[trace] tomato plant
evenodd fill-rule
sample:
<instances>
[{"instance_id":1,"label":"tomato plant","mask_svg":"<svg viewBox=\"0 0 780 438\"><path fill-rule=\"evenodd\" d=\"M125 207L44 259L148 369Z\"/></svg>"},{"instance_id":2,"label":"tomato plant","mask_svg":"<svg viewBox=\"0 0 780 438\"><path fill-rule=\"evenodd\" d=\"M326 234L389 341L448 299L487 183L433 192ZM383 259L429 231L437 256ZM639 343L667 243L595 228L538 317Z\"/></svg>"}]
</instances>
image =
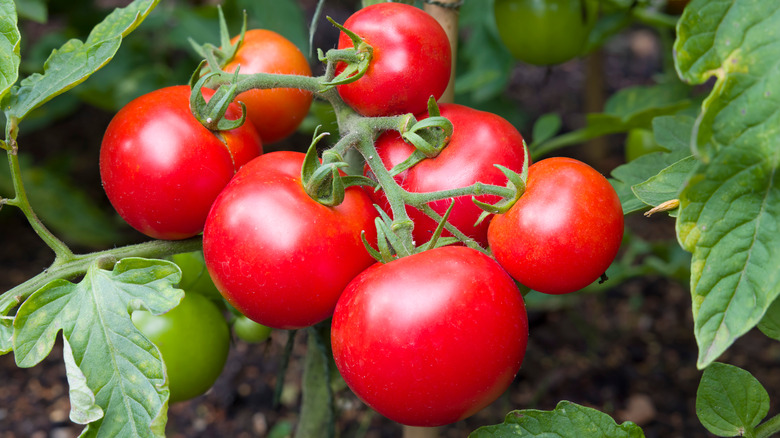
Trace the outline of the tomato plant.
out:
<instances>
[{"instance_id":1,"label":"tomato plant","mask_svg":"<svg viewBox=\"0 0 780 438\"><path fill-rule=\"evenodd\" d=\"M524 139L515 127L498 115L455 104L441 104L441 115L452 122L454 129L447 145L436 157L423 160L411 168L398 174L395 178L404 189L414 193L438 191L468 186L477 182L505 186L507 177L494 165L498 164L517 172L522 170L524 158ZM483 211L473 203L470 195L453 198L455 203L449 218L450 223L480 244L486 244L489 221L485 220L478 225L474 225ZM387 132L377 140L376 148L386 167L390 169L404 161L416 148L404 141L398 132ZM415 224L414 232L415 242L422 243L428 241L438 223L420 211L410 207L407 212ZM389 205L383 191L370 192L374 202L389 212ZM448 199L429 204L440 216L445 213L453 199ZM481 195L476 198L485 203L496 202L500 197L493 195ZM420 115L418 119L424 120L428 115Z\"/></svg>"},{"instance_id":2,"label":"tomato plant","mask_svg":"<svg viewBox=\"0 0 780 438\"><path fill-rule=\"evenodd\" d=\"M237 94L236 100L245 103L248 119L253 123L264 143L273 143L285 138L294 132L307 114L312 100L312 94L308 91L295 88L274 88L270 89L253 89ZM276 32L264 29L252 29L245 33L243 41L232 59L223 69L228 72L234 72L240 65L240 74L262 73L269 73L311 76L311 69L306 58L294 44ZM239 38L237 35L230 43L236 43Z\"/></svg>"},{"instance_id":3,"label":"tomato plant","mask_svg":"<svg viewBox=\"0 0 780 438\"><path fill-rule=\"evenodd\" d=\"M623 237L623 213L619 198L606 178L585 163L570 158L554 157L537 162L529 168L527 187L522 196L507 213L494 216L488 230L488 240L496 260L519 282L536 291L553 294L571 293L585 287L600 277L615 258Z\"/></svg>"},{"instance_id":4,"label":"tomato plant","mask_svg":"<svg viewBox=\"0 0 780 438\"><path fill-rule=\"evenodd\" d=\"M262 142L250 124L216 135L201 125L191 113L189 104L190 88L186 86L174 86L153 91L130 102L116 114L106 129L100 151L100 172L105 192L120 216L135 229L151 237L162 239L182 239L202 233L207 214L214 199L241 166L262 152ZM238 119L240 108L235 104L229 108L226 117L232 119ZM203 89L204 96L212 94L211 90Z\"/></svg>"},{"instance_id":5,"label":"tomato plant","mask_svg":"<svg viewBox=\"0 0 780 438\"><path fill-rule=\"evenodd\" d=\"M645 129L637 128L629 131L626 138L625 147L625 158L627 162L633 161L639 157L653 152L664 151L666 150L656 142L652 132Z\"/></svg>"},{"instance_id":6,"label":"tomato plant","mask_svg":"<svg viewBox=\"0 0 780 438\"><path fill-rule=\"evenodd\" d=\"M359 275L346 288L336 307L332 323L332 345L337 367L351 389L370 406L387 417L404 424L420 426L444 425L468 417L496 399L511 383L523 360L528 336L528 324L523 300L514 282L495 261L478 251L464 247L442 247L383 264L376 264Z\"/></svg>"},{"instance_id":7,"label":"tomato plant","mask_svg":"<svg viewBox=\"0 0 780 438\"><path fill-rule=\"evenodd\" d=\"M179 288L192 292L201 294L213 300L221 300L221 296L209 275L206 267L202 251L194 251L196 252L182 253L173 255L171 260L179 266L182 272L182 278L178 285Z\"/></svg>"},{"instance_id":8,"label":"tomato plant","mask_svg":"<svg viewBox=\"0 0 780 438\"><path fill-rule=\"evenodd\" d=\"M597 4L591 0L495 0L494 11L497 26L501 39L514 57L524 62L537 65L550 65L563 63L580 55L596 20Z\"/></svg>"},{"instance_id":9,"label":"tomato plant","mask_svg":"<svg viewBox=\"0 0 780 438\"><path fill-rule=\"evenodd\" d=\"M359 187L348 187L344 202L335 207L324 206L308 196L301 182L301 169L304 153L281 151L260 156L242 168L215 201L206 223L203 240L204 254L209 273L225 299L247 317L261 324L276 328L297 328L309 326L330 317L344 286L356 275L374 261L361 242L361 231L370 236L375 235L373 223L376 213L367 194Z\"/></svg>"},{"instance_id":10,"label":"tomato plant","mask_svg":"<svg viewBox=\"0 0 780 438\"><path fill-rule=\"evenodd\" d=\"M345 21L344 27L359 35L373 49L372 60L365 74L355 82L338 86L338 92L345 102L362 115L375 116L422 112L426 108L429 97L439 98L449 83L451 71L451 48L446 34L439 23L428 14L417 8L406 4L385 2L376 4L359 10ZM339 50L353 46L352 40L342 31L338 44Z\"/></svg>"},{"instance_id":11,"label":"tomato plant","mask_svg":"<svg viewBox=\"0 0 780 438\"><path fill-rule=\"evenodd\" d=\"M203 394L212 386L223 370L228 354L230 342L230 334L227 322L218 307L204 296L196 293L186 293L179 305L165 314L156 315L144 310L135 311L132 316L133 322L159 349L166 367L169 384L171 403L187 400Z\"/></svg>"}]
</instances>

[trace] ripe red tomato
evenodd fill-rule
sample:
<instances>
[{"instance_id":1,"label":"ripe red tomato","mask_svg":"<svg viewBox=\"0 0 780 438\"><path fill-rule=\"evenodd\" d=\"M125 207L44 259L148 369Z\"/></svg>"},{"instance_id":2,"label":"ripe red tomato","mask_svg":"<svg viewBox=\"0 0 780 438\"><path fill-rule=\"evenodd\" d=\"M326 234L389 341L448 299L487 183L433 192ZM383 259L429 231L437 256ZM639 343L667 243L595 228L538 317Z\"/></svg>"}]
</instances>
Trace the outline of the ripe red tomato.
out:
<instances>
[{"instance_id":1,"label":"ripe red tomato","mask_svg":"<svg viewBox=\"0 0 780 438\"><path fill-rule=\"evenodd\" d=\"M169 385L171 403L190 399L205 393L214 383L221 373L227 360L230 343L230 331L226 320L216 305L203 295L196 293L187 293L177 307L162 315L154 315L147 311L141 310L133 312L132 319L137 328L158 347L166 367Z\"/></svg>"},{"instance_id":2,"label":"ripe red tomato","mask_svg":"<svg viewBox=\"0 0 780 438\"><path fill-rule=\"evenodd\" d=\"M434 426L448 424L470 416L491 403L508 388L522 363L528 338L528 323L523 299L514 282L494 260L474 249L450 246L437 248L382 264L376 264L363 272L348 285L338 302L332 322L332 348L337 367L352 391L366 403L383 415L402 424L418 426Z\"/></svg>"},{"instance_id":3,"label":"ripe red tomato","mask_svg":"<svg viewBox=\"0 0 780 438\"><path fill-rule=\"evenodd\" d=\"M308 113L312 99L312 94L304 90L293 88L275 88L273 89L254 89L239 94L235 100L244 102L247 108L247 117L251 121L266 144L276 142L287 137L295 131ZM239 65L241 74L268 73L311 76L312 73L307 59L294 44L276 32L263 29L254 29L246 32L243 42L234 57L223 69L227 72L233 72ZM232 43L236 42L239 37L234 37Z\"/></svg>"},{"instance_id":4,"label":"ripe red tomato","mask_svg":"<svg viewBox=\"0 0 780 438\"><path fill-rule=\"evenodd\" d=\"M213 200L241 166L262 152L262 143L253 126L246 123L238 128L216 134L203 127L191 113L189 105L190 88L186 86L173 86L154 91L131 101L116 114L106 129L100 150L100 171L104 189L111 203L123 219L134 228L151 237L161 239L183 239L200 233ZM236 105L231 105L226 115L229 119L238 119L241 109ZM211 97L213 90L203 89L204 96Z\"/></svg>"},{"instance_id":5,"label":"ripe red tomato","mask_svg":"<svg viewBox=\"0 0 780 438\"><path fill-rule=\"evenodd\" d=\"M499 164L519 173L522 169L524 158L524 148L523 137L509 122L497 115L454 104L441 104L441 115L453 122L454 130L448 145L437 157L424 160L413 167L397 175L395 180L409 192L429 192L464 187L477 182L505 186L508 178L493 164ZM483 211L472 202L471 196L455 197L455 204L448 221L461 231L483 245L487 243L488 219L476 226L473 226ZM376 144L377 151L388 169L405 160L414 150L413 146L405 142L397 132L388 132L380 136ZM418 210L408 207L407 212L415 224L414 233L415 241L419 244L430 239L437 223ZM390 213L389 204L382 191L370 192L374 202ZM452 200L449 199L429 204L440 215L444 215ZM483 195L476 198L482 202L493 203L499 200L497 196ZM425 119L428 115L420 115L417 119Z\"/></svg>"},{"instance_id":6,"label":"ripe red tomato","mask_svg":"<svg viewBox=\"0 0 780 438\"><path fill-rule=\"evenodd\" d=\"M359 10L347 19L343 26L364 39L373 49L372 60L365 75L353 83L338 86L338 91L344 101L361 114L367 116L379 116L421 112L427 108L427 101L432 94L437 100L447 87L451 72L451 48L445 31L435 19L420 9L406 4L386 2L375 4ZM342 31L337 48L342 49L353 47L351 39Z\"/></svg>"},{"instance_id":7,"label":"ripe red tomato","mask_svg":"<svg viewBox=\"0 0 780 438\"><path fill-rule=\"evenodd\" d=\"M365 230L368 241L376 241L375 221L376 211L364 190L359 187L350 187L343 202L334 208L321 205L306 194L301 182L301 169L304 153L281 151L260 156L242 168L215 201L206 223L203 240L204 255L209 273L225 299L242 313L256 322L270 327L288 329L306 327L328 318L332 313L341 292L350 280L374 262L361 241L360 233Z\"/></svg>"},{"instance_id":8,"label":"ripe red tomato","mask_svg":"<svg viewBox=\"0 0 780 438\"><path fill-rule=\"evenodd\" d=\"M488 229L488 240L496 260L520 283L537 291L552 294L562 294L576 291L590 284L603 274L616 256L623 236L623 215L620 200L607 179L585 163L570 158L556 157L543 160L530 166L526 192L508 212L494 217Z\"/></svg>"}]
</instances>

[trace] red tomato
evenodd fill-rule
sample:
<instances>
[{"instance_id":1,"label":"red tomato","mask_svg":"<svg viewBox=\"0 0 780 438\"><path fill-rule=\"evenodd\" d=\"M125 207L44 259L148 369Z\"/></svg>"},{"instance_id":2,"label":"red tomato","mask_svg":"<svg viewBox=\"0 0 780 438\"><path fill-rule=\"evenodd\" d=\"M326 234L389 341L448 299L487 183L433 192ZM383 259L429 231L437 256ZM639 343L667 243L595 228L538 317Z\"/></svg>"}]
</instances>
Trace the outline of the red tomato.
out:
<instances>
[{"instance_id":1,"label":"red tomato","mask_svg":"<svg viewBox=\"0 0 780 438\"><path fill-rule=\"evenodd\" d=\"M150 237L162 239L181 239L200 234L212 203L222 189L242 165L262 153L262 143L253 126L246 123L234 130L221 132L217 135L201 125L190 112L189 102L190 88L186 86L173 86L154 91L131 101L116 114L106 129L100 150L100 171L104 189L113 206L128 224ZM238 119L241 108L232 104L225 115L230 119ZM212 90L202 89L207 98L214 94Z\"/></svg>"},{"instance_id":2,"label":"red tomato","mask_svg":"<svg viewBox=\"0 0 780 438\"><path fill-rule=\"evenodd\" d=\"M393 420L407 425L432 426L448 424L470 416L491 403L508 388L522 363L528 338L528 323L523 299L514 282L496 262L481 252L465 247L449 247L437 248L382 264L376 264L363 272L348 285L338 302L332 322L332 348L337 367L352 391L375 410Z\"/></svg>"},{"instance_id":3,"label":"red tomato","mask_svg":"<svg viewBox=\"0 0 780 438\"><path fill-rule=\"evenodd\" d=\"M543 160L530 166L526 192L507 213L495 216L489 226L488 241L496 259L518 282L539 292L558 294L574 292L590 284L603 274L616 256L623 236L623 214L620 200L607 179L585 163L570 158L556 157Z\"/></svg>"},{"instance_id":4,"label":"red tomato","mask_svg":"<svg viewBox=\"0 0 780 438\"><path fill-rule=\"evenodd\" d=\"M437 157L425 160L396 176L396 181L407 191L419 193L465 187L477 182L505 186L508 178L493 164L499 164L519 173L522 169L524 158L524 148L523 137L509 122L497 115L454 104L441 104L441 115L453 122L454 130L449 143ZM481 244L487 244L487 231L489 220L484 221L475 227L475 223L483 211L472 202L470 195L455 198L456 204L448 220L455 227ZM404 142L397 132L388 132L380 136L376 144L377 151L388 169L405 160L415 149L412 145ZM429 240L438 224L415 208L408 207L407 212L415 224L414 233L415 241L419 244ZM371 194L377 204L390 213L389 204L383 192L379 191ZM443 215L453 200L449 199L430 204L434 210ZM496 196L483 195L476 198L482 202L493 203L501 199ZM417 119L425 119L427 115L420 115Z\"/></svg>"},{"instance_id":5,"label":"red tomato","mask_svg":"<svg viewBox=\"0 0 780 438\"><path fill-rule=\"evenodd\" d=\"M273 89L254 89L239 94L235 100L244 102L247 108L247 117L254 125L265 143L272 143L284 139L294 132L308 113L313 94L304 90L293 88L275 88ZM276 32L262 29L254 29L246 32L245 37L235 56L223 69L227 72L233 72L239 65L241 74L268 73L311 76L312 72L306 58L294 44ZM237 41L237 36L231 42Z\"/></svg>"},{"instance_id":6,"label":"red tomato","mask_svg":"<svg viewBox=\"0 0 780 438\"><path fill-rule=\"evenodd\" d=\"M209 273L225 299L246 316L258 323L275 328L289 329L309 326L328 318L332 313L339 296L349 281L374 262L361 241L361 231L365 231L369 241L376 241L374 221L376 212L364 190L359 187L348 188L344 202L335 207L327 207L311 199L303 189L300 176L304 153L281 151L260 156L242 168L215 201L205 226L203 241L204 256Z\"/></svg>"},{"instance_id":7,"label":"red tomato","mask_svg":"<svg viewBox=\"0 0 780 438\"><path fill-rule=\"evenodd\" d=\"M389 2L375 4L359 10L345 21L344 27L354 32L373 48L372 60L365 75L353 83L338 86L338 91L344 101L361 114L367 116L379 116L421 112L427 108L427 101L432 95L437 99L442 95L448 84L451 72L451 48L445 31L435 19L420 9L406 4ZM342 49L353 47L351 39L342 31L337 48Z\"/></svg>"}]
</instances>

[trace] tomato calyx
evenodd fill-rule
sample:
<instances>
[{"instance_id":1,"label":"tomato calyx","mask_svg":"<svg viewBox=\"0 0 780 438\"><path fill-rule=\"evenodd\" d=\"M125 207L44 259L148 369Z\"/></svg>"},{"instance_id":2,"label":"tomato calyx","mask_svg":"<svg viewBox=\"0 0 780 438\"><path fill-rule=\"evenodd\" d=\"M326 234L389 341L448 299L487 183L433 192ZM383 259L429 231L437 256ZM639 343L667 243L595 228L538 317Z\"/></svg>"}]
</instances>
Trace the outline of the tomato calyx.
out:
<instances>
[{"instance_id":1,"label":"tomato calyx","mask_svg":"<svg viewBox=\"0 0 780 438\"><path fill-rule=\"evenodd\" d=\"M309 196L319 203L328 206L336 206L343 202L347 188L353 186L375 186L375 182L367 177L352 175L342 175L341 169L350 166L337 151L331 149L324 151L322 161L318 158L316 145L323 138L330 134L326 132L319 134L315 131L315 136L305 156L301 170L301 178L304 189Z\"/></svg>"},{"instance_id":2,"label":"tomato calyx","mask_svg":"<svg viewBox=\"0 0 780 438\"><path fill-rule=\"evenodd\" d=\"M524 152L525 156L521 173L519 174L501 165L495 165L507 178L507 183L506 188L511 192L511 196L506 196L494 204L490 204L479 201L474 197L471 198L473 203L483 210L476 223L478 224L485 220L490 214L501 214L505 213L521 198L525 191L527 184L529 163L530 159L528 148L524 146Z\"/></svg>"},{"instance_id":3,"label":"tomato calyx","mask_svg":"<svg viewBox=\"0 0 780 438\"><path fill-rule=\"evenodd\" d=\"M391 176L395 176L412 167L421 161L427 158L435 158L447 145L454 131L454 126L449 120L442 116L435 99L432 95L428 102L428 109L429 117L415 123L407 130L399 132L403 139L414 146L415 150L407 159L395 166L390 171Z\"/></svg>"},{"instance_id":4,"label":"tomato calyx","mask_svg":"<svg viewBox=\"0 0 780 438\"><path fill-rule=\"evenodd\" d=\"M237 90L238 68L234 74L234 80L230 85L224 86L220 86L211 97L207 101L204 97L201 91L207 81L219 73L209 73L200 77L200 71L206 62L202 62L191 78L190 85L192 90L190 96L190 108L194 116L203 126L212 131L228 131L239 127L246 121L246 105L242 102L238 102L241 108L241 114L240 118L233 120L223 117L231 103L233 103Z\"/></svg>"},{"instance_id":5,"label":"tomato calyx","mask_svg":"<svg viewBox=\"0 0 780 438\"><path fill-rule=\"evenodd\" d=\"M326 17L332 24L349 37L353 44L353 48L341 49L332 49L325 53L320 49L318 49L318 57L320 61L327 63L325 79L321 84L322 86L321 93L337 86L354 82L361 78L369 68L373 53L373 47L368 44L358 35L342 26L330 17ZM344 66L341 71L337 71L337 65Z\"/></svg>"},{"instance_id":6,"label":"tomato calyx","mask_svg":"<svg viewBox=\"0 0 780 438\"><path fill-rule=\"evenodd\" d=\"M218 5L218 9L220 30L220 46L218 47L210 43L199 44L189 37L188 40L194 51L208 62L208 69L211 71L219 71L233 59L243 43L245 34L247 29L247 16L246 11L244 11L242 27L239 37L235 43L231 43L231 38L225 18L220 5Z\"/></svg>"}]
</instances>

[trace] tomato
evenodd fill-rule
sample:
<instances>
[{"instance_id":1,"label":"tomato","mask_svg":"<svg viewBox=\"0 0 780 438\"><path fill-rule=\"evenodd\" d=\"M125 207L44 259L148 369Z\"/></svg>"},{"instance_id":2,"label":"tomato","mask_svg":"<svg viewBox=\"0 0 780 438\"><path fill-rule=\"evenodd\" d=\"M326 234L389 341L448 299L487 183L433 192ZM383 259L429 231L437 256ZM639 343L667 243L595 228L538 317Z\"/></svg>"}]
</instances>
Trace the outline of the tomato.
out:
<instances>
[{"instance_id":1,"label":"tomato","mask_svg":"<svg viewBox=\"0 0 780 438\"><path fill-rule=\"evenodd\" d=\"M374 261L362 243L360 235L364 231L369 242L376 240L374 220L377 214L367 194L361 187L350 187L343 202L335 207L323 206L308 196L301 183L301 170L304 154L298 152L280 151L260 156L243 167L217 198L208 217L204 231L203 246L206 264L213 280L225 299L243 314L258 323L275 328L291 329L309 326L330 317L340 294L350 280Z\"/></svg>"},{"instance_id":2,"label":"tomato","mask_svg":"<svg viewBox=\"0 0 780 438\"><path fill-rule=\"evenodd\" d=\"M195 293L199 293L213 300L222 300L221 296L210 277L206 268L204 258L201 251L194 251L196 252L183 253L172 256L172 261L178 265L182 272L182 277L178 285L179 288Z\"/></svg>"},{"instance_id":3,"label":"tomato","mask_svg":"<svg viewBox=\"0 0 780 438\"><path fill-rule=\"evenodd\" d=\"M246 123L236 129L216 134L203 127L191 113L189 106L190 87L174 86L153 91L130 102L117 113L109 124L103 138L100 153L100 172L104 189L110 201L121 217L135 229L153 238L174 240L190 237L200 233L213 200L241 166L262 152L261 140L252 125ZM230 119L238 119L241 109L236 105L231 105L225 116ZM203 89L204 96L212 96L213 90Z\"/></svg>"},{"instance_id":4,"label":"tomato","mask_svg":"<svg viewBox=\"0 0 780 438\"><path fill-rule=\"evenodd\" d=\"M252 89L239 94L235 100L244 102L247 108L247 117L255 127L264 143L272 143L284 139L294 132L308 113L312 100L312 94L304 90L293 88L274 88L272 89ZM276 32L263 29L253 29L246 32L243 42L232 60L223 68L227 72L233 72L239 65L241 74L268 73L311 76L312 73L307 59L294 44ZM235 43L239 37L235 37L231 42Z\"/></svg>"},{"instance_id":5,"label":"tomato","mask_svg":"<svg viewBox=\"0 0 780 438\"><path fill-rule=\"evenodd\" d=\"M519 173L523 169L524 147L523 137L509 122L497 115L454 104L441 104L441 115L453 122L454 130L448 145L437 157L424 160L413 167L397 175L395 180L409 192L426 192L465 187L476 182L505 186L508 178L493 164L499 164ZM455 197L455 204L448 221L455 227L481 244L487 244L488 219L479 225L473 226L483 211L472 202L471 196ZM412 145L404 142L397 132L387 132L378 139L376 146L379 155L388 170L404 160L415 150ZM437 223L418 210L408 207L407 212L415 224L414 239L419 244L430 239ZM370 192L374 202L390 213L389 204L383 192ZM429 204L440 215L444 215L452 200L448 199ZM491 195L481 195L476 198L482 202L493 203L501 198ZM427 115L419 115L417 119L425 119Z\"/></svg>"},{"instance_id":6,"label":"tomato","mask_svg":"<svg viewBox=\"0 0 780 438\"><path fill-rule=\"evenodd\" d=\"M570 158L556 157L543 160L530 166L526 191L507 213L494 216L488 230L488 240L496 260L520 283L537 291L552 294L570 293L589 285L603 274L616 256L623 236L623 214L620 200L607 179L585 163Z\"/></svg>"},{"instance_id":7,"label":"tomato","mask_svg":"<svg viewBox=\"0 0 780 438\"><path fill-rule=\"evenodd\" d=\"M218 308L204 296L196 293L186 293L179 305L165 314L155 315L143 310L133 311L132 318L133 322L144 335L158 347L166 367L169 384L171 403L190 399L205 393L214 383L221 373L226 362L230 344L230 332L227 322Z\"/></svg>"},{"instance_id":8,"label":"tomato","mask_svg":"<svg viewBox=\"0 0 780 438\"><path fill-rule=\"evenodd\" d=\"M233 329L236 335L241 339L247 342L254 343L258 343L266 341L270 336L273 328L259 324L244 316L238 316L233 323Z\"/></svg>"},{"instance_id":9,"label":"tomato","mask_svg":"<svg viewBox=\"0 0 780 438\"><path fill-rule=\"evenodd\" d=\"M558 64L573 59L581 54L595 21L598 5L591 0L495 0L494 11L496 22L500 37L514 57L524 62L536 65L549 65Z\"/></svg>"},{"instance_id":10,"label":"tomato","mask_svg":"<svg viewBox=\"0 0 780 438\"><path fill-rule=\"evenodd\" d=\"M394 421L413 426L434 426L448 424L472 415L492 402L507 389L518 371L524 357L528 336L527 316L522 297L515 283L496 262L479 251L461 245L438 248L370 267L349 284L340 298L333 316L331 336L334 357L338 369L353 392L375 410Z\"/></svg>"},{"instance_id":11,"label":"tomato","mask_svg":"<svg viewBox=\"0 0 780 438\"><path fill-rule=\"evenodd\" d=\"M625 158L627 162L632 161L641 156L654 152L666 150L656 142L652 131L645 129L636 128L630 130L628 133L625 144Z\"/></svg>"},{"instance_id":12,"label":"tomato","mask_svg":"<svg viewBox=\"0 0 780 438\"><path fill-rule=\"evenodd\" d=\"M436 20L420 9L406 4L389 2L375 4L359 10L345 21L344 27L354 32L373 48L372 60L364 76L352 83L338 86L338 91L343 100L359 113L366 116L379 116L421 112L426 109L429 97L433 95L437 99L442 95L450 80L452 55L448 38L444 30ZM337 48L342 49L353 47L351 39L342 31ZM338 71L343 71L343 64Z\"/></svg>"}]
</instances>

